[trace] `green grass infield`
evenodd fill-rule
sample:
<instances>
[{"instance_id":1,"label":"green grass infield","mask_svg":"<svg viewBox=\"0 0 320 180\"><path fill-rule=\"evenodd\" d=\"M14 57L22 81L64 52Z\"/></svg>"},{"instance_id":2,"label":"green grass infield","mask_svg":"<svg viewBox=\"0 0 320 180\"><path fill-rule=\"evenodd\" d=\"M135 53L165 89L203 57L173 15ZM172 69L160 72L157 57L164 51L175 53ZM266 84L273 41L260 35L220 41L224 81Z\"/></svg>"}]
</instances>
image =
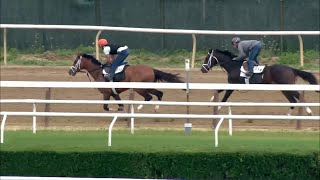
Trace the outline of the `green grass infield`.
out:
<instances>
[{"instance_id":1,"label":"green grass infield","mask_svg":"<svg viewBox=\"0 0 320 180\"><path fill-rule=\"evenodd\" d=\"M137 152L269 152L292 153L304 154L312 152L319 152L320 147L319 132L295 131L270 132L268 131L237 131L233 132L233 136L229 136L227 131L219 131L219 146L214 148L214 131L199 131L193 130L191 135L185 135L184 131L170 130L135 130L135 134L131 134L129 129L127 130L113 130L112 135L112 146L108 147L108 130L90 131L48 131L42 130L33 135L31 131L6 131L4 144L1 144L1 151L43 151L66 152L92 152L96 151Z\"/></svg>"}]
</instances>

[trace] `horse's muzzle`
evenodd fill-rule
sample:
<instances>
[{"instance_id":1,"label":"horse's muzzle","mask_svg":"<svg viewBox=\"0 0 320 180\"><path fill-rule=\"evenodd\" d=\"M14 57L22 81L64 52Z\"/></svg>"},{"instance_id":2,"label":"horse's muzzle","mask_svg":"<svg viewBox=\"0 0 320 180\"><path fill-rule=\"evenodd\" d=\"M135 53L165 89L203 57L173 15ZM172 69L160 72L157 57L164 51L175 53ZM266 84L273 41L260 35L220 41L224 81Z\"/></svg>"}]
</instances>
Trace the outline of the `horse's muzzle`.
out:
<instances>
[{"instance_id":1,"label":"horse's muzzle","mask_svg":"<svg viewBox=\"0 0 320 180\"><path fill-rule=\"evenodd\" d=\"M70 67L69 74L69 75L74 76L76 75L76 72L71 68Z\"/></svg>"},{"instance_id":2,"label":"horse's muzzle","mask_svg":"<svg viewBox=\"0 0 320 180\"><path fill-rule=\"evenodd\" d=\"M202 74L203 73L208 73L208 70L203 67L201 69Z\"/></svg>"},{"instance_id":3,"label":"horse's muzzle","mask_svg":"<svg viewBox=\"0 0 320 180\"><path fill-rule=\"evenodd\" d=\"M204 73L208 73L208 72L210 69L208 65L207 64L203 64L201 68L201 72Z\"/></svg>"}]
</instances>

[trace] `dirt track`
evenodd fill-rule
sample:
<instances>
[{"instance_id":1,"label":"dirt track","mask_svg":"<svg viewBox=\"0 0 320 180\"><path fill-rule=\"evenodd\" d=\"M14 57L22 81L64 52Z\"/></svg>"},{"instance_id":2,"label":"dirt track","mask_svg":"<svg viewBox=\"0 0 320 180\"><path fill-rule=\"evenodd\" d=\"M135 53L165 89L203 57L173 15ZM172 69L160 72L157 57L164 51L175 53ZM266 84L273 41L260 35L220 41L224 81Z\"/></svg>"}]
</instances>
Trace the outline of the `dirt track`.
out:
<instances>
[{"instance_id":1,"label":"dirt track","mask_svg":"<svg viewBox=\"0 0 320 180\"><path fill-rule=\"evenodd\" d=\"M68 75L68 67L18 67L10 66L8 67L1 67L1 80L50 81L90 81L85 74L78 74L75 78ZM110 118L79 118L49 117L49 128L83 128L90 129L107 127L111 120ZM263 91L241 92L238 91L233 93L229 100L233 102L288 102L282 94L278 91ZM54 88L52 90L51 99L64 99L83 100L87 99L94 100L102 100L102 95L95 89L72 89ZM45 99L46 88L5 88L1 87L1 99ZM246 120L235 120L233 123L235 128L240 128L279 129L293 129L297 126L295 121L270 121L254 120L253 122ZM182 128L185 120L163 119L136 119L136 127L147 128ZM200 83L226 83L226 73L219 70L212 71L207 74L203 74L197 69L190 71L190 81ZM236 107L232 109L233 114L269 114L282 115L287 113L288 107L257 107L253 108L247 107ZM54 112L104 112L102 105L64 105L60 104L56 105L52 104L49 109ZM32 117L8 117L7 127L12 128L32 128ZM186 96L184 91L176 90L163 90L164 94L163 101L186 101ZM190 94L190 101L202 101L207 102L212 95L212 92L207 90L193 90ZM32 111L32 105L28 104L13 104L7 105L1 104L1 111ZM159 111L163 113L186 113L186 107L170 106L162 106ZM212 107L198 107L194 106L190 108L191 113L200 114L212 114ZM320 130L320 125L319 121L306 121L302 122L302 129L307 129ZM192 122L194 128L210 128L211 120L202 120L194 119ZM320 102L319 94L314 92L306 92L305 96L306 102ZM167 72L180 73L182 77L186 76L184 70L164 69L160 69ZM117 128L126 127L126 122L122 120L117 122L115 126ZM153 112L153 106L145 106L141 112ZM121 94L122 99L129 99L129 92ZM39 126L44 126L44 118L39 116ZM319 115L319 108L311 107L315 115ZM37 111L44 111L44 105L40 104L37 107ZM143 100L140 96L136 94L134 99ZM226 109L222 109L221 113L227 114ZM293 114L297 114L299 110L296 109ZM304 83L300 78L298 83ZM227 122L222 125L227 128ZM319 72L315 75L319 78ZM110 105L116 109L117 106ZM220 99L223 97L221 93Z\"/></svg>"}]
</instances>

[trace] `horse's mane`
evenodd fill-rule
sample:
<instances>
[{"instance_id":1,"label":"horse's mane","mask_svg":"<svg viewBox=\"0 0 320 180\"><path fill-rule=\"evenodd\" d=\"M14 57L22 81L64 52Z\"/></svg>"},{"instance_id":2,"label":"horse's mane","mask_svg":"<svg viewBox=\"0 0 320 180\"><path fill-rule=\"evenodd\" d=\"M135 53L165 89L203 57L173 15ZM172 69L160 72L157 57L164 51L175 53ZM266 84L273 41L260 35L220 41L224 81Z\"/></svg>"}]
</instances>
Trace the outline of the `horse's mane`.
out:
<instances>
[{"instance_id":1,"label":"horse's mane","mask_svg":"<svg viewBox=\"0 0 320 180\"><path fill-rule=\"evenodd\" d=\"M231 57L231 58L238 57L236 55L231 52L227 50L221 51L223 50L215 49L215 51L223 54Z\"/></svg>"},{"instance_id":2,"label":"horse's mane","mask_svg":"<svg viewBox=\"0 0 320 180\"><path fill-rule=\"evenodd\" d=\"M100 66L101 65L103 64L92 55L86 54L87 53L83 53L79 55L85 58L89 59L95 64Z\"/></svg>"}]
</instances>

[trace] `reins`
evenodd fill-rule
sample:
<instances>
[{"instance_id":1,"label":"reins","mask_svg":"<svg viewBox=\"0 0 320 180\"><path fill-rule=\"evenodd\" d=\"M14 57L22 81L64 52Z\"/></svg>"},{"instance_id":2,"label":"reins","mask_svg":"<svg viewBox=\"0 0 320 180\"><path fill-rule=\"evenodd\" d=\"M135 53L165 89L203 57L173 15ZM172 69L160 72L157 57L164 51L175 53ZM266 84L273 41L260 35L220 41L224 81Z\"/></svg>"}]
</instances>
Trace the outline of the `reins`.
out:
<instances>
[{"instance_id":1,"label":"reins","mask_svg":"<svg viewBox=\"0 0 320 180\"><path fill-rule=\"evenodd\" d=\"M92 81L90 77L89 74L98 70L103 67L100 66L99 67L95 69L90 71L86 71L86 74L88 78L90 81L91 83ZM81 72L81 71L80 70L80 72Z\"/></svg>"}]
</instances>

